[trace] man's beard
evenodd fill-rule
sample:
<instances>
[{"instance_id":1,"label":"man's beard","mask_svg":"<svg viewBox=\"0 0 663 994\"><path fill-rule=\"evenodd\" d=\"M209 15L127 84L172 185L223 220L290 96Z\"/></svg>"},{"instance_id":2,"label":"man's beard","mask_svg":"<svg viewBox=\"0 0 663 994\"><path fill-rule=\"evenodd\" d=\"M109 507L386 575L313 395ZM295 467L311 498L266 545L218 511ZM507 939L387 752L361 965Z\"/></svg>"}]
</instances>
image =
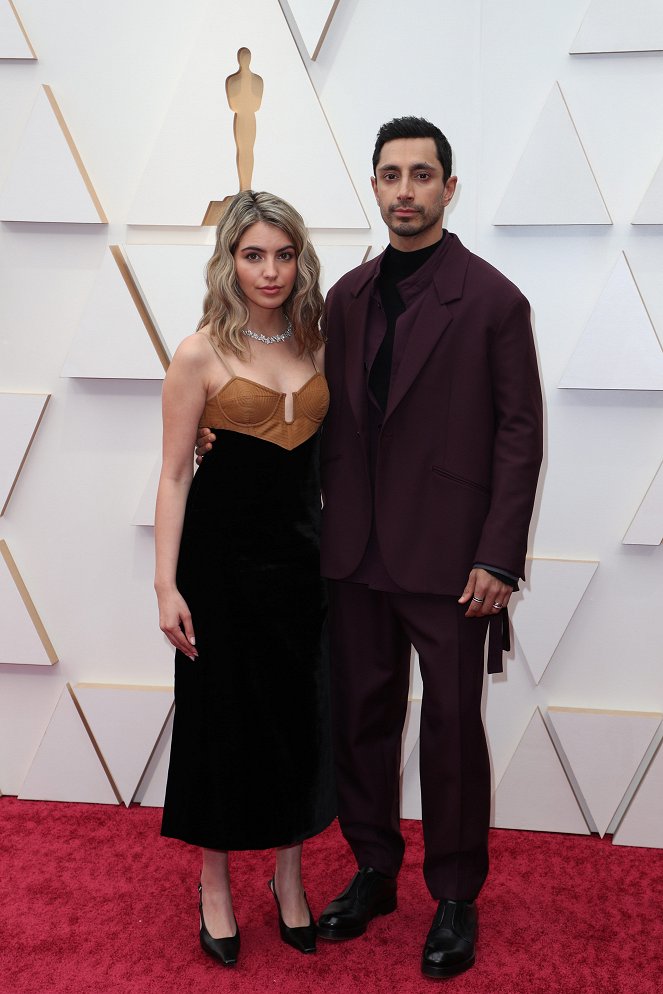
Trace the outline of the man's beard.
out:
<instances>
[{"instance_id":1,"label":"man's beard","mask_svg":"<svg viewBox=\"0 0 663 994\"><path fill-rule=\"evenodd\" d=\"M408 209L418 212L408 219L397 219L394 212L398 209L398 205L392 205L382 216L388 228L401 237L417 237L429 230L441 221L443 210L442 206L438 209L427 212L422 208L414 206Z\"/></svg>"}]
</instances>

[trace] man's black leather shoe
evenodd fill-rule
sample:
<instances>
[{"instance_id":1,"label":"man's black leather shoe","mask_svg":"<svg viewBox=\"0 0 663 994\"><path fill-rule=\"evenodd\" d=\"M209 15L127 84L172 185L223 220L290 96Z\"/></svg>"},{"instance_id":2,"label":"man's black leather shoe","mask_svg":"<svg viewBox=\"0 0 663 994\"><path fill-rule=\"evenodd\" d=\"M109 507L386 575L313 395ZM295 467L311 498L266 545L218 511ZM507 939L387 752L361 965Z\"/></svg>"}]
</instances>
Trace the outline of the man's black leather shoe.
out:
<instances>
[{"instance_id":1,"label":"man's black leather shoe","mask_svg":"<svg viewBox=\"0 0 663 994\"><path fill-rule=\"evenodd\" d=\"M448 978L469 969L475 963L475 946L477 927L477 911L474 903L466 901L441 900L425 942L422 959L422 971L426 976L436 978Z\"/></svg>"},{"instance_id":2,"label":"man's black leather shoe","mask_svg":"<svg viewBox=\"0 0 663 994\"><path fill-rule=\"evenodd\" d=\"M364 933L369 922L376 916L389 914L395 910L397 905L396 890L396 880L370 867L364 867L357 872L344 892L329 904L320 917L318 925L318 937L330 940L344 940L358 937Z\"/></svg>"}]
</instances>

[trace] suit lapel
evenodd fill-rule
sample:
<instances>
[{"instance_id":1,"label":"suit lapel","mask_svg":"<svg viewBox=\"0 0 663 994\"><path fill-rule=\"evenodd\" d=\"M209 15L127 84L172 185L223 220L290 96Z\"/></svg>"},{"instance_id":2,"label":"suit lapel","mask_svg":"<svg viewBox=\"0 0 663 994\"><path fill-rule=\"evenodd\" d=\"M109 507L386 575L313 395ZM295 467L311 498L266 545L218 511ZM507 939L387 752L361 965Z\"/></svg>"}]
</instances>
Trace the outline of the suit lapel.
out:
<instances>
[{"instance_id":1,"label":"suit lapel","mask_svg":"<svg viewBox=\"0 0 663 994\"><path fill-rule=\"evenodd\" d=\"M410 313L406 312L410 326L406 346L396 375L390 388L385 416L385 422L407 393L432 352L442 337L451 320L451 316L447 307L429 299L427 294L427 299L420 301L412 307Z\"/></svg>"},{"instance_id":2,"label":"suit lapel","mask_svg":"<svg viewBox=\"0 0 663 994\"><path fill-rule=\"evenodd\" d=\"M345 379L350 403L357 426L361 431L365 430L367 417L365 364L365 345L369 316L369 310L373 284L373 277L379 266L379 257L368 273L364 272L362 282L352 295L344 318L345 330Z\"/></svg>"},{"instance_id":3,"label":"suit lapel","mask_svg":"<svg viewBox=\"0 0 663 994\"><path fill-rule=\"evenodd\" d=\"M462 297L465 278L470 254L461 244L456 236L449 234L447 247L441 251L436 269L428 278L430 282L399 319L408 323L407 337L402 358L390 390L384 421L388 419L407 393L450 324L452 316L447 304Z\"/></svg>"},{"instance_id":4,"label":"suit lapel","mask_svg":"<svg viewBox=\"0 0 663 994\"><path fill-rule=\"evenodd\" d=\"M366 411L366 391L364 367L364 354L370 295L368 287L360 296L351 300L346 317L346 367L345 372L347 389L351 406L357 426L361 430L365 429Z\"/></svg>"}]
</instances>

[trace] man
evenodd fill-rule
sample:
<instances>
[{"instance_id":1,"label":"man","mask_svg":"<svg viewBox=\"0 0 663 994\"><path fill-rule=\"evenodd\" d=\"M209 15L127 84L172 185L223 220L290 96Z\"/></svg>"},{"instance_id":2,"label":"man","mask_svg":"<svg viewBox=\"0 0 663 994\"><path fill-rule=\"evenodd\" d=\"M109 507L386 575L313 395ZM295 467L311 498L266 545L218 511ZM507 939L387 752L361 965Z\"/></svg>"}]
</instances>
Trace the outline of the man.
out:
<instances>
[{"instance_id":1,"label":"man","mask_svg":"<svg viewBox=\"0 0 663 994\"><path fill-rule=\"evenodd\" d=\"M332 714L340 825L360 868L344 892L325 909L318 926L321 938L349 939L363 933L372 918L396 909L396 880L405 848L399 828L399 777L401 736L407 707L410 643L418 650L424 688L419 744L426 884L439 905L423 948L422 970L428 977L450 977L474 963L477 913L474 902L486 877L491 773L480 710L486 633L490 625L489 671L499 670L507 603L523 569L542 448L541 396L527 301L513 284L443 229L443 214L456 189L449 144L437 127L419 118L394 119L379 130L373 160L372 188L389 233L389 248L379 257L346 274L328 294L326 309L326 369L332 401L323 432L322 471L324 502L320 567L330 582Z\"/></svg>"}]
</instances>

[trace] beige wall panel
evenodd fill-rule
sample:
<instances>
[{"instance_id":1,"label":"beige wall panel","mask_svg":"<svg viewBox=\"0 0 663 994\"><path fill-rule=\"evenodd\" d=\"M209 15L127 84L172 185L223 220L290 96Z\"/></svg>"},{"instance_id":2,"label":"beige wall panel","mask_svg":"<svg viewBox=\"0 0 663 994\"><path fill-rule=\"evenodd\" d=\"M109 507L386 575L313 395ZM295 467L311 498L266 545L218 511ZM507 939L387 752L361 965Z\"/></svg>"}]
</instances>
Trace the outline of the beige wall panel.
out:
<instances>
[{"instance_id":1,"label":"beige wall panel","mask_svg":"<svg viewBox=\"0 0 663 994\"><path fill-rule=\"evenodd\" d=\"M150 807L163 807L165 796L172 735L173 711L170 715L143 777L135 796L135 800L143 806Z\"/></svg>"},{"instance_id":2,"label":"beige wall panel","mask_svg":"<svg viewBox=\"0 0 663 994\"><path fill-rule=\"evenodd\" d=\"M126 245L125 251L128 264L168 356L172 357L180 342L195 331L202 314L203 299L206 291L204 275L206 266L213 251L213 245Z\"/></svg>"},{"instance_id":3,"label":"beige wall panel","mask_svg":"<svg viewBox=\"0 0 663 994\"><path fill-rule=\"evenodd\" d=\"M505 193L494 220L495 225L576 225L611 224L612 222L559 84L557 82L550 93ZM563 177L563 196L560 190L560 177Z\"/></svg>"},{"instance_id":4,"label":"beige wall panel","mask_svg":"<svg viewBox=\"0 0 663 994\"><path fill-rule=\"evenodd\" d=\"M243 46L251 51L250 71L263 79L264 89L257 119L251 187L275 192L296 205L308 225L320 228L365 228L368 223L341 156L277 0L258 0L249 4L210 4L143 176L129 216L130 224L200 226L209 204L236 193L239 188L232 114L226 95L226 78L238 70L237 53Z\"/></svg>"},{"instance_id":5,"label":"beige wall panel","mask_svg":"<svg viewBox=\"0 0 663 994\"><path fill-rule=\"evenodd\" d=\"M538 684L584 595L598 566L596 562L533 558L528 563L528 580L526 588L511 599L514 631L534 680Z\"/></svg>"},{"instance_id":6,"label":"beige wall panel","mask_svg":"<svg viewBox=\"0 0 663 994\"><path fill-rule=\"evenodd\" d=\"M0 0L0 60L22 60L27 59L32 60L37 58L20 18L16 8L11 0Z\"/></svg>"},{"instance_id":7,"label":"beige wall panel","mask_svg":"<svg viewBox=\"0 0 663 994\"><path fill-rule=\"evenodd\" d=\"M79 713L68 684L64 689L48 725L18 796L22 799L67 801L109 804L117 804L118 800Z\"/></svg>"},{"instance_id":8,"label":"beige wall panel","mask_svg":"<svg viewBox=\"0 0 663 994\"><path fill-rule=\"evenodd\" d=\"M657 848L663 848L663 744L658 749L613 837L613 844Z\"/></svg>"},{"instance_id":9,"label":"beige wall panel","mask_svg":"<svg viewBox=\"0 0 663 994\"><path fill-rule=\"evenodd\" d=\"M412 819L421 819L422 814L419 767L419 739L417 739L413 749L401 773L401 817Z\"/></svg>"},{"instance_id":10,"label":"beige wall panel","mask_svg":"<svg viewBox=\"0 0 663 994\"><path fill-rule=\"evenodd\" d=\"M559 383L560 388L589 389L663 390L663 350L625 255L621 253Z\"/></svg>"},{"instance_id":11,"label":"beige wall panel","mask_svg":"<svg viewBox=\"0 0 663 994\"><path fill-rule=\"evenodd\" d=\"M400 767L401 779L401 813L403 818L421 818L421 796L419 766L419 740L422 702L420 698L408 702L407 712L402 739L401 763Z\"/></svg>"},{"instance_id":12,"label":"beige wall panel","mask_svg":"<svg viewBox=\"0 0 663 994\"><path fill-rule=\"evenodd\" d=\"M492 822L493 827L573 833L571 834L589 834L589 830L544 723L541 713L537 708L495 792Z\"/></svg>"},{"instance_id":13,"label":"beige wall panel","mask_svg":"<svg viewBox=\"0 0 663 994\"><path fill-rule=\"evenodd\" d=\"M409 700L408 705L402 739L402 748L400 769L402 773L418 741L421 717L422 700Z\"/></svg>"},{"instance_id":14,"label":"beige wall panel","mask_svg":"<svg viewBox=\"0 0 663 994\"><path fill-rule=\"evenodd\" d=\"M663 224L663 160L657 170L633 219L633 224L639 225L654 224Z\"/></svg>"},{"instance_id":15,"label":"beige wall panel","mask_svg":"<svg viewBox=\"0 0 663 994\"><path fill-rule=\"evenodd\" d=\"M166 722L173 704L173 687L114 686L78 683L73 690L101 754L120 795L126 805L130 804Z\"/></svg>"},{"instance_id":16,"label":"beige wall panel","mask_svg":"<svg viewBox=\"0 0 663 994\"><path fill-rule=\"evenodd\" d=\"M57 662L57 655L28 591L5 541L0 539L0 663L24 665L50 665Z\"/></svg>"},{"instance_id":17,"label":"beige wall panel","mask_svg":"<svg viewBox=\"0 0 663 994\"><path fill-rule=\"evenodd\" d=\"M63 117L49 87L42 86L38 94L19 147L15 155L9 175L0 195L0 219L7 221L76 223L105 223L107 220Z\"/></svg>"},{"instance_id":18,"label":"beige wall panel","mask_svg":"<svg viewBox=\"0 0 663 994\"><path fill-rule=\"evenodd\" d=\"M50 394L14 393L0 393L0 516L5 513L14 488L24 464L46 408Z\"/></svg>"},{"instance_id":19,"label":"beige wall panel","mask_svg":"<svg viewBox=\"0 0 663 994\"><path fill-rule=\"evenodd\" d=\"M637 512L623 539L623 544L660 545L663 540L663 463L662 463Z\"/></svg>"},{"instance_id":20,"label":"beige wall panel","mask_svg":"<svg viewBox=\"0 0 663 994\"><path fill-rule=\"evenodd\" d=\"M603 837L663 720L663 714L654 714L572 708L548 707L547 714L569 777L578 787L597 831Z\"/></svg>"},{"instance_id":21,"label":"beige wall panel","mask_svg":"<svg viewBox=\"0 0 663 994\"><path fill-rule=\"evenodd\" d=\"M163 379L164 369L150 340L145 325L135 305L113 253L107 249L95 285L85 307L72 344L61 372L62 377L141 379Z\"/></svg>"},{"instance_id":22,"label":"beige wall panel","mask_svg":"<svg viewBox=\"0 0 663 994\"><path fill-rule=\"evenodd\" d=\"M144 489L132 520L132 524L139 526L154 526L156 498L161 468L161 456L156 459L146 485Z\"/></svg>"},{"instance_id":23,"label":"beige wall panel","mask_svg":"<svg viewBox=\"0 0 663 994\"><path fill-rule=\"evenodd\" d=\"M663 50L663 6L659 0L629 0L629 4L621 0L593 0L586 13L578 33L570 49L572 54L649 51Z\"/></svg>"},{"instance_id":24,"label":"beige wall panel","mask_svg":"<svg viewBox=\"0 0 663 994\"><path fill-rule=\"evenodd\" d=\"M362 264L369 252L369 245L332 245L313 242L321 264L321 289L325 296L331 287L346 273Z\"/></svg>"},{"instance_id":25,"label":"beige wall panel","mask_svg":"<svg viewBox=\"0 0 663 994\"><path fill-rule=\"evenodd\" d=\"M315 61L319 53L339 2L339 0L287 0L287 4L295 21L310 58Z\"/></svg>"}]
</instances>

